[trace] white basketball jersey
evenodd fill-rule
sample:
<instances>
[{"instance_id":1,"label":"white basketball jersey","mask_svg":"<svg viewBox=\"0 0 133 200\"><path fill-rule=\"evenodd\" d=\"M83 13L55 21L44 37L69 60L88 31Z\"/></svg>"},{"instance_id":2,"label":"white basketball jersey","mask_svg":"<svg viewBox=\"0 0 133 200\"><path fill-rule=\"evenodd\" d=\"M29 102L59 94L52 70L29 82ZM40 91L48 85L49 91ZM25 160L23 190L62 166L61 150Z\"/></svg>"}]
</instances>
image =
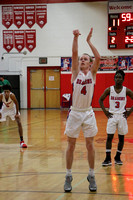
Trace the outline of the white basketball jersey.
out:
<instances>
[{"instance_id":1,"label":"white basketball jersey","mask_svg":"<svg viewBox=\"0 0 133 200\"><path fill-rule=\"evenodd\" d=\"M95 82L94 82L91 71L88 72L87 75L86 75L80 71L78 74L78 75L73 84L74 84L73 86L74 92L73 90L73 95L72 106L76 108L83 109L89 108L91 105L93 95L94 87Z\"/></svg>"},{"instance_id":2,"label":"white basketball jersey","mask_svg":"<svg viewBox=\"0 0 133 200\"><path fill-rule=\"evenodd\" d=\"M1 94L3 94L2 103L3 101L3 106L9 108L13 108L14 104L13 100L10 98L10 94L8 100L7 102L5 98L4 92ZM11 95L13 93L10 92Z\"/></svg>"},{"instance_id":3,"label":"white basketball jersey","mask_svg":"<svg viewBox=\"0 0 133 200\"><path fill-rule=\"evenodd\" d=\"M114 86L111 86L110 89L109 103L110 105L109 112L112 113L118 113L120 114L126 111L125 108L127 100L126 95L126 87L123 86L123 87L120 93L116 93L115 88L114 90Z\"/></svg>"}]
</instances>

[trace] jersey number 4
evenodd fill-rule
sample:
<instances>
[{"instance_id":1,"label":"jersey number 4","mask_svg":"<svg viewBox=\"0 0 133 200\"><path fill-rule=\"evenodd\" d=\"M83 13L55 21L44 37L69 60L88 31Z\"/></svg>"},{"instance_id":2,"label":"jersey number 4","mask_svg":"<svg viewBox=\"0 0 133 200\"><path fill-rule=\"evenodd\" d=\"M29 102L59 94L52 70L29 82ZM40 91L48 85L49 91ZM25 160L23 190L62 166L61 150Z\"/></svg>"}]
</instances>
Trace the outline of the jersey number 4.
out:
<instances>
[{"instance_id":1,"label":"jersey number 4","mask_svg":"<svg viewBox=\"0 0 133 200\"><path fill-rule=\"evenodd\" d=\"M81 91L81 94L86 95L87 91L86 90L86 86L84 86Z\"/></svg>"}]
</instances>

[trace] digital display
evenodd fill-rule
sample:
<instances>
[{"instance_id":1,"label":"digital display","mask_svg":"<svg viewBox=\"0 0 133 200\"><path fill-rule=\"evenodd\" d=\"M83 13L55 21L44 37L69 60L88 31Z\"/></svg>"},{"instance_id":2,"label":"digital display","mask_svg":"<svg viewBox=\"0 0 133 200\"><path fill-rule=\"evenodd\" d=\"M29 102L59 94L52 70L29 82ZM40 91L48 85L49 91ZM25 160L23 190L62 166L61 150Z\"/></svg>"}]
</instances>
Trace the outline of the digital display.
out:
<instances>
[{"instance_id":1,"label":"digital display","mask_svg":"<svg viewBox=\"0 0 133 200\"><path fill-rule=\"evenodd\" d=\"M124 2L110 2L109 4L108 23L108 49L126 49L133 48L133 1L128 1Z\"/></svg>"},{"instance_id":2,"label":"digital display","mask_svg":"<svg viewBox=\"0 0 133 200\"><path fill-rule=\"evenodd\" d=\"M120 49L133 48L133 13L121 13L117 14L109 14L108 31L108 48L111 49Z\"/></svg>"}]
</instances>

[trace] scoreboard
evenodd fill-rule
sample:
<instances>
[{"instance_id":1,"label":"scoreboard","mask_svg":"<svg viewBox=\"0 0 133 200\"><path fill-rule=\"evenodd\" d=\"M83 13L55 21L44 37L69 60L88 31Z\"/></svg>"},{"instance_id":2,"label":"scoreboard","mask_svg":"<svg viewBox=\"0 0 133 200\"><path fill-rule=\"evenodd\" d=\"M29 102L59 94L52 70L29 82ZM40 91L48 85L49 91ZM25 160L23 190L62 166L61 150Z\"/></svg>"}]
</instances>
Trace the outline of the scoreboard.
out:
<instances>
[{"instance_id":1,"label":"scoreboard","mask_svg":"<svg viewBox=\"0 0 133 200\"><path fill-rule=\"evenodd\" d=\"M133 48L133 1L124 1L122 2L109 2L108 22L108 49L126 49Z\"/></svg>"}]
</instances>

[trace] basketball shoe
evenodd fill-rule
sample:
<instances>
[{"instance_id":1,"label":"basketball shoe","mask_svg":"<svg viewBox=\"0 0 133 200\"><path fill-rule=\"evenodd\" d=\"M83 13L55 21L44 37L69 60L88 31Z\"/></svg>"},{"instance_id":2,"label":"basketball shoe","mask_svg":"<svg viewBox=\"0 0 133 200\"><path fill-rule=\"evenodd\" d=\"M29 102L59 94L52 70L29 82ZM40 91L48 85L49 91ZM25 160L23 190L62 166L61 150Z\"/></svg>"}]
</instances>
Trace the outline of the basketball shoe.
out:
<instances>
[{"instance_id":1,"label":"basketball shoe","mask_svg":"<svg viewBox=\"0 0 133 200\"><path fill-rule=\"evenodd\" d=\"M65 177L64 190L66 192L71 192L72 188L71 183L73 179L72 176L67 176Z\"/></svg>"},{"instance_id":2,"label":"basketball shoe","mask_svg":"<svg viewBox=\"0 0 133 200\"><path fill-rule=\"evenodd\" d=\"M114 157L115 164L119 165L123 165L123 162L119 159L116 160Z\"/></svg>"},{"instance_id":3,"label":"basketball shoe","mask_svg":"<svg viewBox=\"0 0 133 200\"><path fill-rule=\"evenodd\" d=\"M106 158L102 164L102 166L111 166L112 165L111 160L112 159L108 159Z\"/></svg>"},{"instance_id":4,"label":"basketball shoe","mask_svg":"<svg viewBox=\"0 0 133 200\"><path fill-rule=\"evenodd\" d=\"M95 180L95 176L88 175L87 178L88 182L90 183L89 188L89 189L91 192L95 192L97 190L97 186Z\"/></svg>"},{"instance_id":5,"label":"basketball shoe","mask_svg":"<svg viewBox=\"0 0 133 200\"><path fill-rule=\"evenodd\" d=\"M27 145L23 142L25 141L21 141L20 143L20 147L23 148L27 148Z\"/></svg>"}]
</instances>

